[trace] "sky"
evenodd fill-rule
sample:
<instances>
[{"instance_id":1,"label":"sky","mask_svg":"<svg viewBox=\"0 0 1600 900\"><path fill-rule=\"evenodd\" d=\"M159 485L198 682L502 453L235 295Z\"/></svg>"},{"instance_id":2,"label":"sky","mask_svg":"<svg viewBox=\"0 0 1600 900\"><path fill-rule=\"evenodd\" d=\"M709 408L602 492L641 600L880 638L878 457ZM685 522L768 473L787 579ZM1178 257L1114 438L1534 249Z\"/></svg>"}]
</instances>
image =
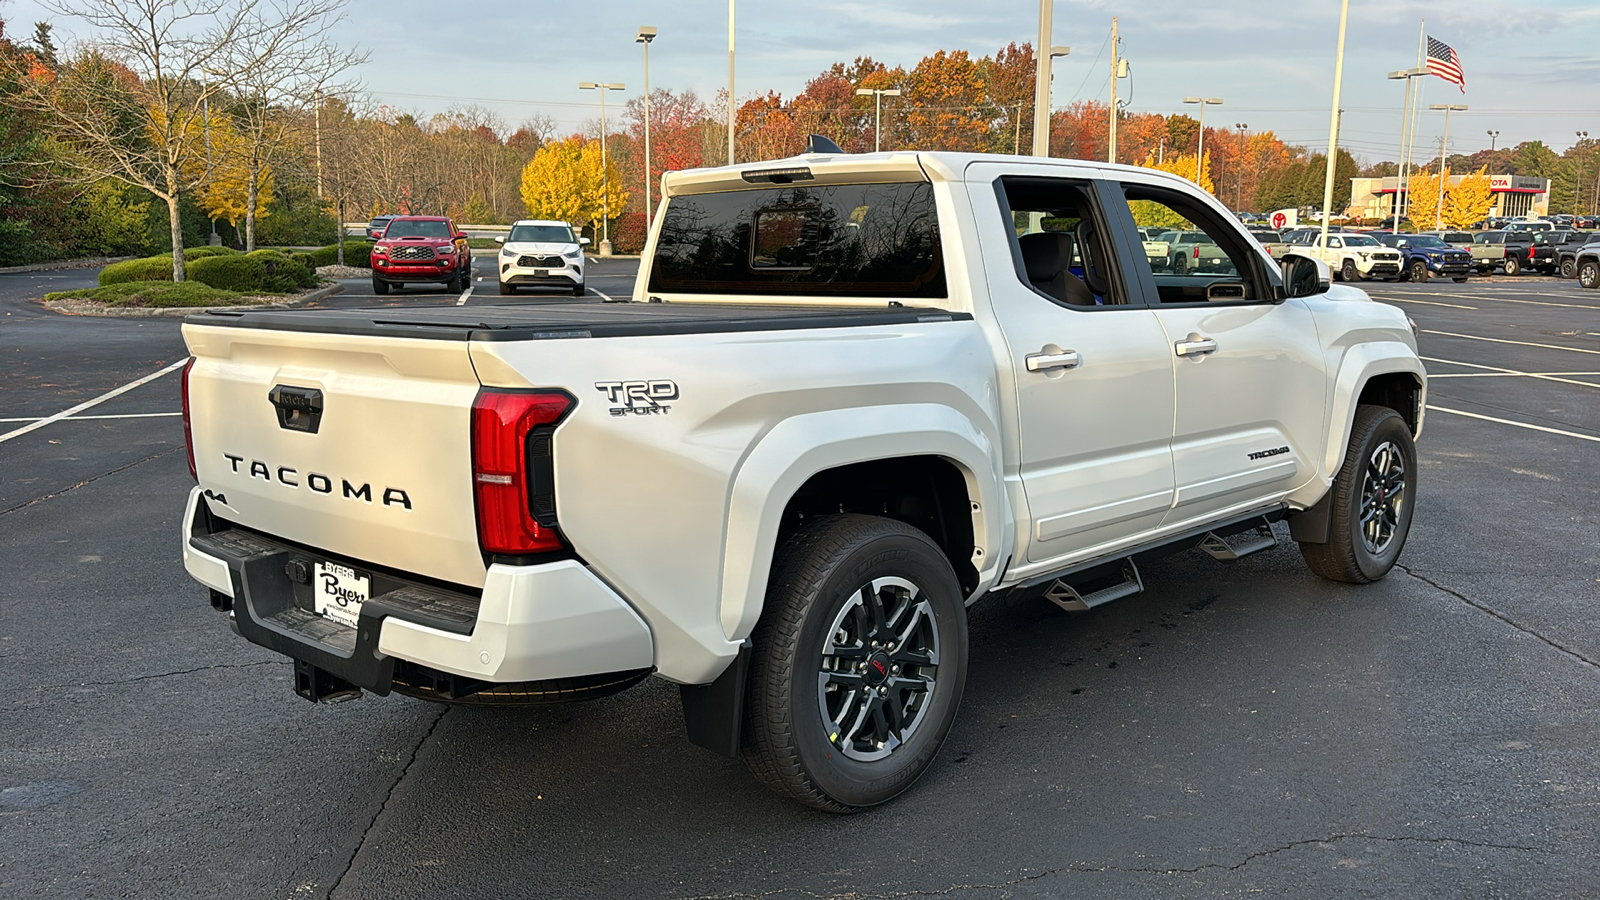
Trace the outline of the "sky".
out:
<instances>
[{"instance_id":1,"label":"sky","mask_svg":"<svg viewBox=\"0 0 1600 900\"><path fill-rule=\"evenodd\" d=\"M727 82L728 5L724 0L603 0L495 4L472 0L351 0L334 39L371 55L355 74L372 95L391 106L426 115L470 104L492 110L512 128L535 113L552 117L563 134L578 131L599 118L597 92L578 90L579 81L623 82L627 89L607 96L608 119L643 88L642 53L634 38L640 24L660 29L649 59L652 88L692 89L709 101ZM1387 72L1416 66L1419 27L1455 48L1466 71L1466 93L1435 77L1426 78L1423 103L1468 104L1450 117L1450 151L1467 154L1489 147L1494 129L1498 147L1539 139L1560 152L1577 140L1576 131L1600 132L1600 1L1548 0L1537 5L1499 0L1351 0L1346 44L1340 144L1367 161L1397 158L1405 84L1385 78ZM1131 111L1196 114L1181 98L1199 93L1225 101L1207 110L1206 125L1276 131L1288 143L1327 146L1339 12L1338 0L1206 0L1141 0L1137 3L1055 0L1053 43L1071 46L1071 55L1055 61L1052 106L1109 98L1110 22L1115 14L1133 77L1119 88ZM1037 38L1036 0L812 0L803 4L740 0L736 15L736 86L739 97L774 89L788 98L832 63L864 56L909 68L938 49L967 49L975 58ZM0 11L15 38L30 33L33 20L50 19L61 38L86 37L82 23L50 14L37 0L0 0ZM1422 111L1417 139L1434 155L1444 124L1443 113Z\"/></svg>"}]
</instances>

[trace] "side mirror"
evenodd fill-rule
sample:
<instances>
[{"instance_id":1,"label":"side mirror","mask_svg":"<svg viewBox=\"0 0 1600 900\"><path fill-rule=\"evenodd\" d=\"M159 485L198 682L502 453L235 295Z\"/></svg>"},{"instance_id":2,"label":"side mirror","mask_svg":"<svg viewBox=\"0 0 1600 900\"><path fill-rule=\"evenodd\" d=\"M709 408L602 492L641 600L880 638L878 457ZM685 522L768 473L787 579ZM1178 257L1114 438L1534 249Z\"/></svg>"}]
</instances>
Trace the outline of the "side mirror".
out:
<instances>
[{"instance_id":1,"label":"side mirror","mask_svg":"<svg viewBox=\"0 0 1600 900\"><path fill-rule=\"evenodd\" d=\"M588 245L591 243L591 239L587 237L580 237L579 240L580 245Z\"/></svg>"},{"instance_id":2,"label":"side mirror","mask_svg":"<svg viewBox=\"0 0 1600 900\"><path fill-rule=\"evenodd\" d=\"M458 240L467 240L468 236L465 232L459 231L455 233L454 238Z\"/></svg>"},{"instance_id":3,"label":"side mirror","mask_svg":"<svg viewBox=\"0 0 1600 900\"><path fill-rule=\"evenodd\" d=\"M507 238L503 235L498 235L494 237L494 241L498 244L504 244Z\"/></svg>"},{"instance_id":4,"label":"side mirror","mask_svg":"<svg viewBox=\"0 0 1600 900\"><path fill-rule=\"evenodd\" d=\"M1280 261L1283 277L1285 298L1298 298L1312 296L1328 292L1332 279L1332 272L1330 266L1322 260L1297 253L1292 253L1284 255Z\"/></svg>"}]
</instances>

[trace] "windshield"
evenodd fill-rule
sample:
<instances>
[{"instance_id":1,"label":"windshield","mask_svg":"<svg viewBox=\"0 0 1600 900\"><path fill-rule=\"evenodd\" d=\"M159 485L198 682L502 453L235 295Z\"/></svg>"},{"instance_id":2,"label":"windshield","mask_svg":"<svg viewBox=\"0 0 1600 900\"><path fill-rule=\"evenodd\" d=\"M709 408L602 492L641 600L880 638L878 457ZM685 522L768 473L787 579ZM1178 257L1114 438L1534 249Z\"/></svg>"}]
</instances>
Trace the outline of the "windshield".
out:
<instances>
[{"instance_id":1,"label":"windshield","mask_svg":"<svg viewBox=\"0 0 1600 900\"><path fill-rule=\"evenodd\" d=\"M573 244L577 242L570 227L565 225L514 225L507 238L507 242L536 242Z\"/></svg>"},{"instance_id":2,"label":"windshield","mask_svg":"<svg viewBox=\"0 0 1600 900\"><path fill-rule=\"evenodd\" d=\"M452 237L448 222L436 220L395 220L388 225L384 233L386 239L414 237L440 239L448 239Z\"/></svg>"},{"instance_id":3,"label":"windshield","mask_svg":"<svg viewBox=\"0 0 1600 900\"><path fill-rule=\"evenodd\" d=\"M1369 236L1356 234L1344 235L1345 246L1350 247L1362 247L1379 246L1379 242Z\"/></svg>"},{"instance_id":4,"label":"windshield","mask_svg":"<svg viewBox=\"0 0 1600 900\"><path fill-rule=\"evenodd\" d=\"M1428 235L1416 235L1408 238L1408 245L1412 247L1439 249L1453 249L1446 243L1436 236Z\"/></svg>"},{"instance_id":5,"label":"windshield","mask_svg":"<svg viewBox=\"0 0 1600 900\"><path fill-rule=\"evenodd\" d=\"M1280 237L1277 232L1267 231L1252 231L1251 234L1259 241L1265 243L1275 243L1280 241Z\"/></svg>"}]
</instances>

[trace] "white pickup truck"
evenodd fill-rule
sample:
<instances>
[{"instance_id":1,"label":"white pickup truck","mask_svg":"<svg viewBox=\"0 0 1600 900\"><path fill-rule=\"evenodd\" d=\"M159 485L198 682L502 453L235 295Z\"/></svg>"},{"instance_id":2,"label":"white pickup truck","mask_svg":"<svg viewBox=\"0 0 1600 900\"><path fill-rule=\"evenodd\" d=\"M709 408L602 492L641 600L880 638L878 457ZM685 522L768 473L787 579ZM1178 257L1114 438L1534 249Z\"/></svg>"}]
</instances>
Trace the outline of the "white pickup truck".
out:
<instances>
[{"instance_id":1,"label":"white pickup truck","mask_svg":"<svg viewBox=\"0 0 1600 900\"><path fill-rule=\"evenodd\" d=\"M1315 257L1328 264L1338 278L1347 282L1377 278L1397 278L1401 275L1402 253L1387 247L1371 236L1352 232L1340 232L1327 234L1325 247L1320 232L1313 231L1291 244L1290 251Z\"/></svg>"},{"instance_id":2,"label":"white pickup truck","mask_svg":"<svg viewBox=\"0 0 1600 900\"><path fill-rule=\"evenodd\" d=\"M967 669L966 606L997 595L1034 596L1079 611L1144 590L1139 565L1162 554L1198 549L1224 561L1273 546L1282 519L1314 573L1353 584L1383 578L1401 553L1411 523L1426 378L1407 318L1299 255L1273 262L1222 206L1185 180L1148 169L1071 161L937 153L825 154L669 175L631 302L206 313L188 318L183 417L195 476L182 532L183 562L242 637L293 658L295 691L313 701L398 692L443 703L536 703L596 697L653 676L681 685L689 739L745 761L763 783L819 809L853 811L892 799L928 769L957 712ZM1163 205L1221 248L1228 264L1182 274L1151 267L1129 203Z\"/></svg>"}]
</instances>

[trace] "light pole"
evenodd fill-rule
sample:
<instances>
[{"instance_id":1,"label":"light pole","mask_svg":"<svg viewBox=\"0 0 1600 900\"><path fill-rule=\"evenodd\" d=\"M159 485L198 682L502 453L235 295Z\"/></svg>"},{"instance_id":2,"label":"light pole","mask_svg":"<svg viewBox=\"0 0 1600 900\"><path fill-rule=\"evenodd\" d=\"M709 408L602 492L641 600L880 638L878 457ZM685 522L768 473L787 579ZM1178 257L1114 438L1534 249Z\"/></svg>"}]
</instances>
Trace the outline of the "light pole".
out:
<instances>
[{"instance_id":1,"label":"light pole","mask_svg":"<svg viewBox=\"0 0 1600 900\"><path fill-rule=\"evenodd\" d=\"M1242 204L1242 175L1243 169L1242 162L1245 146L1241 145L1236 166L1236 212ZM1249 125L1245 123L1236 123L1235 126L1244 138L1244 144L1248 144L1248 131Z\"/></svg>"},{"instance_id":2,"label":"light pole","mask_svg":"<svg viewBox=\"0 0 1600 900\"><path fill-rule=\"evenodd\" d=\"M609 239L608 230L609 210L608 206L609 194L607 154L607 141L604 97L607 90L623 91L626 86L622 83L608 83L582 82L579 89L590 89L599 91L601 111L602 186L602 240L598 248L599 256L610 257L613 253L613 248Z\"/></svg>"},{"instance_id":3,"label":"light pole","mask_svg":"<svg viewBox=\"0 0 1600 900\"><path fill-rule=\"evenodd\" d=\"M1409 150L1414 137L1410 132L1414 118L1412 109L1413 103L1413 79L1427 76L1428 70L1424 67L1389 72L1387 76L1390 80L1405 80L1406 88L1403 112L1398 180L1392 214L1394 218L1394 226L1397 230L1399 220L1404 214L1404 205L1408 199L1407 174L1409 163Z\"/></svg>"},{"instance_id":4,"label":"light pole","mask_svg":"<svg viewBox=\"0 0 1600 900\"><path fill-rule=\"evenodd\" d=\"M1333 88L1329 141L1325 175L1319 248L1325 250L1327 246L1327 238L1330 221L1337 157L1337 144L1341 111L1340 101L1349 0L1342 0L1336 53L1335 82Z\"/></svg>"},{"instance_id":5,"label":"light pole","mask_svg":"<svg viewBox=\"0 0 1600 900\"><path fill-rule=\"evenodd\" d=\"M210 129L209 96L203 99L203 112L205 127L205 135L207 170L207 177L210 181L215 177L213 169ZM211 246L217 246L221 243L215 227L215 217L207 215L210 220L210 235L207 242Z\"/></svg>"},{"instance_id":6,"label":"light pole","mask_svg":"<svg viewBox=\"0 0 1600 900\"><path fill-rule=\"evenodd\" d=\"M1195 182L1199 186L1203 174L1204 162L1203 146L1204 142L1204 126L1205 110L1208 105L1220 105L1224 102L1222 98L1188 97L1182 101L1186 104L1200 104L1199 131L1199 137L1197 153L1197 168Z\"/></svg>"},{"instance_id":7,"label":"light pole","mask_svg":"<svg viewBox=\"0 0 1600 900\"><path fill-rule=\"evenodd\" d=\"M648 72L648 48L657 35L657 28L649 26L640 26L635 41L643 44L644 58L644 160L645 196L644 201L645 229L647 236L650 230L652 210L651 205L652 175L650 143L650 94Z\"/></svg>"},{"instance_id":8,"label":"light pole","mask_svg":"<svg viewBox=\"0 0 1600 900\"><path fill-rule=\"evenodd\" d=\"M1118 79L1127 75L1127 61L1120 56L1120 42L1118 18L1114 15L1110 40L1111 56L1110 97L1108 131L1108 162L1115 163L1117 159L1118 116L1119 104L1117 95Z\"/></svg>"},{"instance_id":9,"label":"light pole","mask_svg":"<svg viewBox=\"0 0 1600 900\"><path fill-rule=\"evenodd\" d=\"M1582 168L1580 164L1579 175L1574 187L1574 207L1573 211L1575 215L1581 213L1581 206ZM1580 142L1588 139L1589 133L1585 130L1580 130L1575 132Z\"/></svg>"},{"instance_id":10,"label":"light pole","mask_svg":"<svg viewBox=\"0 0 1600 900\"><path fill-rule=\"evenodd\" d=\"M1445 114L1444 134L1441 142L1440 179L1436 212L1435 230L1442 228L1442 208L1446 191L1445 176L1446 161L1448 153L1448 138L1450 114L1453 111L1464 111L1468 109L1467 105L1455 104L1431 104L1429 108L1433 110L1443 110Z\"/></svg>"},{"instance_id":11,"label":"light pole","mask_svg":"<svg viewBox=\"0 0 1600 900\"><path fill-rule=\"evenodd\" d=\"M1498 130L1487 130L1486 132L1491 138L1491 153L1494 152L1499 132Z\"/></svg>"},{"instance_id":12,"label":"light pole","mask_svg":"<svg viewBox=\"0 0 1600 900\"><path fill-rule=\"evenodd\" d=\"M1052 66L1053 58L1070 54L1070 47L1051 45L1052 32L1053 0L1040 0L1039 8L1038 37L1035 47L1036 81L1034 112L1032 156L1049 157L1049 129L1050 125Z\"/></svg>"},{"instance_id":13,"label":"light pole","mask_svg":"<svg viewBox=\"0 0 1600 900\"><path fill-rule=\"evenodd\" d=\"M886 96L898 97L902 92L898 89L876 89L860 88L855 91L856 95L863 96L870 95L874 96L875 105L874 152L881 150L881 97Z\"/></svg>"},{"instance_id":14,"label":"light pole","mask_svg":"<svg viewBox=\"0 0 1600 900\"><path fill-rule=\"evenodd\" d=\"M728 145L727 164L732 165L735 161L735 126L736 122L735 75L734 57L735 49L735 0L729 0L728 7L728 102L727 117Z\"/></svg>"}]
</instances>

